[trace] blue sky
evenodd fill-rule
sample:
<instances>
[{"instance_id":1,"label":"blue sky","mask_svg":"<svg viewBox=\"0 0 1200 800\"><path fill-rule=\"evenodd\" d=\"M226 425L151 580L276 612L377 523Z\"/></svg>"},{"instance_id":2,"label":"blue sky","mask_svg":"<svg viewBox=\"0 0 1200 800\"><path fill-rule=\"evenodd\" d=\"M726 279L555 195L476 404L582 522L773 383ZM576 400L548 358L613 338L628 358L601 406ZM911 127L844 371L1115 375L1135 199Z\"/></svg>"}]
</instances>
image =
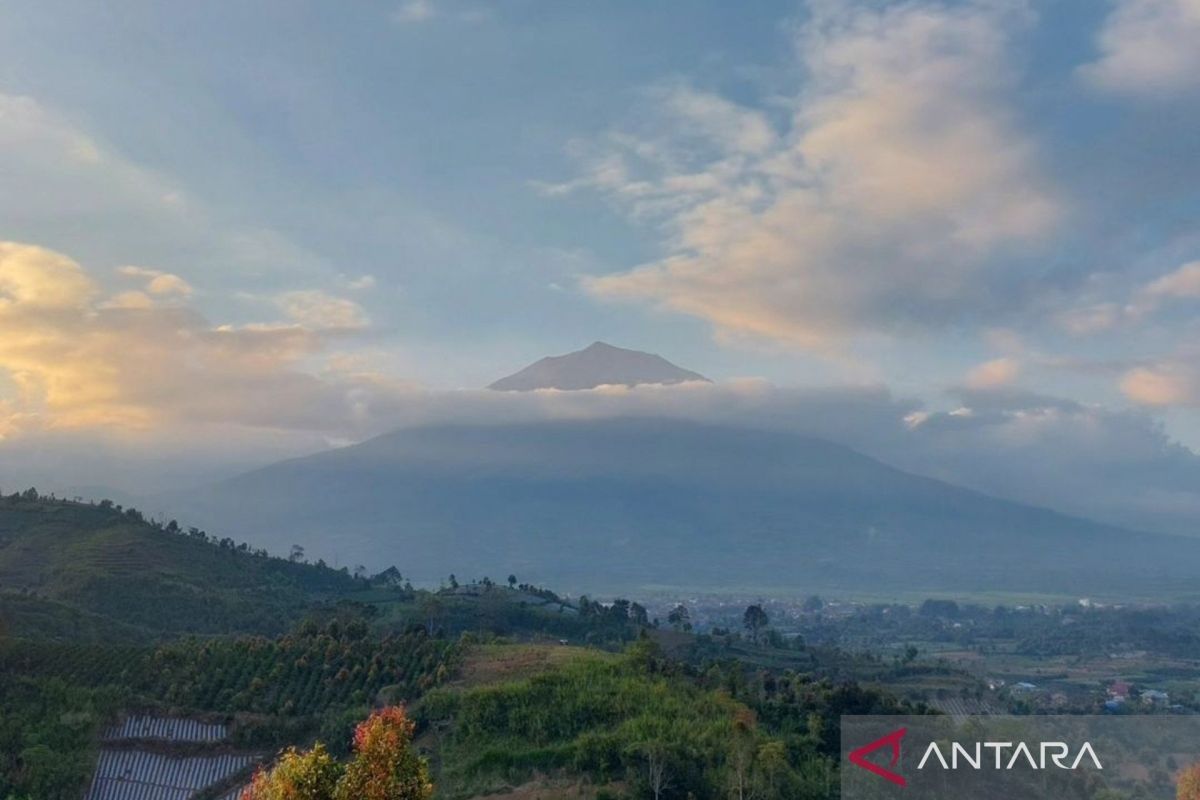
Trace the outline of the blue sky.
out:
<instances>
[{"instance_id":1,"label":"blue sky","mask_svg":"<svg viewBox=\"0 0 1200 800\"><path fill-rule=\"evenodd\" d=\"M1200 292L1200 4L1195 0L904 2L636 2L138 3L3 2L0 38L0 196L8 296L6 329L40 333L0 349L0 432L10 440L49 432L178 430L199 424L318 433L329 441L349 440L392 424L415 391L478 387L537 358L602 340L656 352L720 380L755 377L781 387L882 387L920 409L908 426L940 413L976 414L983 392L1014 421L1074 402L1096 414L1135 415L1147 430L1200 446L1200 348L1196 344ZM38 301L48 283L74 286L62 302Z\"/></svg>"}]
</instances>

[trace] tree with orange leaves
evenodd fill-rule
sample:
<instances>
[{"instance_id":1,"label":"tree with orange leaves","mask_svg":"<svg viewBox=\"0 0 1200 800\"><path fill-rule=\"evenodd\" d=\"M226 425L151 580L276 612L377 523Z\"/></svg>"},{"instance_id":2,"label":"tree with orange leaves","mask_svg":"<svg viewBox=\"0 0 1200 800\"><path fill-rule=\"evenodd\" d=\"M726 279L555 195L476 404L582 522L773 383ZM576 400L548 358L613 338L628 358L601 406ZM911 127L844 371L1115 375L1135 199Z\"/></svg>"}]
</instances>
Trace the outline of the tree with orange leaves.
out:
<instances>
[{"instance_id":1,"label":"tree with orange leaves","mask_svg":"<svg viewBox=\"0 0 1200 800\"><path fill-rule=\"evenodd\" d=\"M258 770L251 784L241 795L241 800L328 800L332 797L343 768L329 754L323 745L318 743L312 750L301 752L292 747L286 750L269 770Z\"/></svg>"},{"instance_id":2,"label":"tree with orange leaves","mask_svg":"<svg viewBox=\"0 0 1200 800\"><path fill-rule=\"evenodd\" d=\"M240 800L429 800L433 790L426 762L412 748L413 723L407 716L403 707L395 706L377 711L357 726L354 736L354 758L344 767L337 763L319 742L311 751L286 750L271 770L260 770Z\"/></svg>"},{"instance_id":3,"label":"tree with orange leaves","mask_svg":"<svg viewBox=\"0 0 1200 800\"><path fill-rule=\"evenodd\" d=\"M1176 794L1177 800L1200 800L1200 763L1196 763L1182 772L1177 783L1177 790Z\"/></svg>"},{"instance_id":4,"label":"tree with orange leaves","mask_svg":"<svg viewBox=\"0 0 1200 800\"><path fill-rule=\"evenodd\" d=\"M355 755L338 784L334 796L338 800L425 800L432 795L433 787L425 760L416 753L411 743L414 726L402 707L396 706L378 711L357 726L354 737Z\"/></svg>"}]
</instances>

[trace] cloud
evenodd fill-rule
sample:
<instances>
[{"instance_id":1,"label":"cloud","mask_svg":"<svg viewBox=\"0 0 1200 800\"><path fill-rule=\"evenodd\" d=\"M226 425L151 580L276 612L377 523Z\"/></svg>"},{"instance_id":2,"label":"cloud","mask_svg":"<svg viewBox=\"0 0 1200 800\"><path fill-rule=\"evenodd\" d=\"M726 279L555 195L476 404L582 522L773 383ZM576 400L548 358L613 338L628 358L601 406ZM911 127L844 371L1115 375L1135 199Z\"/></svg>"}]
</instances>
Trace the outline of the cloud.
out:
<instances>
[{"instance_id":1,"label":"cloud","mask_svg":"<svg viewBox=\"0 0 1200 800\"><path fill-rule=\"evenodd\" d=\"M1192 261L1167 274L1148 283L1141 291L1137 300L1137 307L1150 311L1164 301L1184 299L1200 299L1200 261Z\"/></svg>"},{"instance_id":2,"label":"cloud","mask_svg":"<svg viewBox=\"0 0 1200 800\"><path fill-rule=\"evenodd\" d=\"M172 295L187 297L193 293L193 287L185 280L179 276L171 273L133 266L124 266L117 269L118 274L128 278L143 279L145 283L145 290L151 294L161 296Z\"/></svg>"},{"instance_id":3,"label":"cloud","mask_svg":"<svg viewBox=\"0 0 1200 800\"><path fill-rule=\"evenodd\" d=\"M1134 402L1146 406L1157 407L1180 406L1200 407L1200 371L1195 363L1183 360L1173 360L1167 359L1128 371L1121 379L1120 387L1125 396Z\"/></svg>"},{"instance_id":4,"label":"cloud","mask_svg":"<svg viewBox=\"0 0 1200 800\"><path fill-rule=\"evenodd\" d=\"M1185 301L1200 299L1200 261L1191 261L1138 287L1124 292L1126 299L1120 303L1109 300L1094 302L1058 312L1055 316L1055 320L1060 328L1075 336L1088 336L1109 331L1124 325L1134 325L1145 322L1167 307Z\"/></svg>"},{"instance_id":5,"label":"cloud","mask_svg":"<svg viewBox=\"0 0 1200 800\"><path fill-rule=\"evenodd\" d=\"M1200 523L1200 456L1171 439L1158 421L1140 412L1108 409L1053 397L1005 389L961 391L958 399L970 413L930 411L912 428L910 438L886 440L867 450L898 466L992 494L1130 527L1193 534Z\"/></svg>"},{"instance_id":6,"label":"cloud","mask_svg":"<svg viewBox=\"0 0 1200 800\"><path fill-rule=\"evenodd\" d=\"M346 288L356 291L371 289L377 285L377 280L373 275L365 274L355 278L345 280Z\"/></svg>"},{"instance_id":7,"label":"cloud","mask_svg":"<svg viewBox=\"0 0 1200 800\"><path fill-rule=\"evenodd\" d=\"M1080 74L1098 88L1122 94L1165 95L1200 87L1200 0L1118 0L1097 36L1099 59L1080 68Z\"/></svg>"},{"instance_id":8,"label":"cloud","mask_svg":"<svg viewBox=\"0 0 1200 800\"><path fill-rule=\"evenodd\" d=\"M1009 385L1014 382L1020 373L1020 361L1010 357L1001 357L981 364L971 370L966 377L966 385L973 389L984 389L1001 387Z\"/></svg>"},{"instance_id":9,"label":"cloud","mask_svg":"<svg viewBox=\"0 0 1200 800\"><path fill-rule=\"evenodd\" d=\"M107 297L81 265L65 255L33 245L0 242L0 373L13 390L0 393L0 436L40 430L110 427L136 429L206 423L344 432L362 429L377 402L387 407L401 396L401 386L374 374L307 371L303 366L327 351L326 330L362 327L366 322L357 306L315 292L301 293L285 302L293 321L240 326L213 325L187 306L157 304L156 297L180 289L173 281L157 295L139 291ZM140 270L136 276L154 282L164 275Z\"/></svg>"},{"instance_id":10,"label":"cloud","mask_svg":"<svg viewBox=\"0 0 1200 800\"><path fill-rule=\"evenodd\" d=\"M436 16L437 10L431 0L408 0L393 12L392 19L395 23L406 24L424 22Z\"/></svg>"},{"instance_id":11,"label":"cloud","mask_svg":"<svg viewBox=\"0 0 1200 800\"><path fill-rule=\"evenodd\" d=\"M105 295L83 267L68 256L35 246L5 242L0 253L0 482L66 487L102 483L132 490L169 488L215 478L262 462L357 440L400 426L495 423L622 416L662 416L804 434L841 442L899 467L992 493L1128 525L1186 531L1200 523L1200 458L1171 440L1151 418L1028 393L991 379L958 392L949 410L932 409L880 387L781 388L761 380L564 392L432 391L380 375L363 354L333 349L332 336L344 342L345 332L290 321L234 326L213 324L183 304L163 304L144 292L145 302L119 302Z\"/></svg>"},{"instance_id":12,"label":"cloud","mask_svg":"<svg viewBox=\"0 0 1200 800\"><path fill-rule=\"evenodd\" d=\"M806 90L787 100L788 124L772 127L763 113L688 87L674 87L658 92L659 124L651 130L616 134L586 150L587 174L573 181L543 189L552 193L591 187L604 193L636 220L656 222L664 232L665 257L632 270L588 279L585 286L597 296L639 300L709 320L724 334L760 336L818 349L851 335L933 327L996 312L998 289L1020 279L1012 265L998 257L1023 253L1053 228L1064 211L1055 190L1039 169L1037 147L1021 130L1009 105L1016 78L1008 53L1009 38L1027 25L1026 15L983 2L954 7L912 2L882 9L820 5L796 38L799 66L808 77Z\"/></svg>"},{"instance_id":13,"label":"cloud","mask_svg":"<svg viewBox=\"0 0 1200 800\"><path fill-rule=\"evenodd\" d=\"M277 299L277 304L292 321L316 329L334 330L338 329L349 330L364 328L369 322L367 315L360 305L350 300L333 296L318 290L301 290L283 293Z\"/></svg>"},{"instance_id":14,"label":"cloud","mask_svg":"<svg viewBox=\"0 0 1200 800\"><path fill-rule=\"evenodd\" d=\"M324 259L268 227L246 227L245 214L229 212L226 204L209 204L184 188L176 178L140 164L82 126L69 114L30 97L0 93L0 173L3 177L0 207L4 238L41 244L93 264L151 264L156 275L140 275L135 265L121 277L147 280L141 290L158 298L182 299L188 295L189 284L179 273L203 274L211 286L250 280L259 288L302 280L315 282L330 280L336 273Z\"/></svg>"}]
</instances>

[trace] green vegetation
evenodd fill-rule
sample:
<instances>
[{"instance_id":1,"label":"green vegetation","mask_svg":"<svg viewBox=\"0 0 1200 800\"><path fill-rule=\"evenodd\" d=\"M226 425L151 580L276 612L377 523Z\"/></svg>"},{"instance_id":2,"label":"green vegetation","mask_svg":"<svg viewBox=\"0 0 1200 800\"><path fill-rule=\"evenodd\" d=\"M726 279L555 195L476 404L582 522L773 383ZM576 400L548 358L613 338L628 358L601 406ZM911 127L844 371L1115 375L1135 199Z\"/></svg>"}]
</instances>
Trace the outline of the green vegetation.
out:
<instances>
[{"instance_id":1,"label":"green vegetation","mask_svg":"<svg viewBox=\"0 0 1200 800\"><path fill-rule=\"evenodd\" d=\"M367 585L343 571L275 558L228 539L216 539L195 528L185 530L173 521L163 524L146 520L140 512L104 502L95 505L41 497L33 490L0 498L0 621L12 634L78 640L78 630L102 630L106 641L115 636L128 640L183 633L281 633L301 619L315 604L355 593Z\"/></svg>"},{"instance_id":2,"label":"green vegetation","mask_svg":"<svg viewBox=\"0 0 1200 800\"><path fill-rule=\"evenodd\" d=\"M565 773L584 777L595 786L612 786L613 796L660 798L751 796L764 798L833 797L836 791L837 721L841 713L888 713L902 708L882 693L810 680L799 676L759 674L736 661L694 669L666 657L648 636L634 643L623 656L574 649L526 676L469 664L467 675L486 675L482 684L452 685L429 693L413 708L435 750L436 781L442 797L463 798L516 786L541 776ZM486 660L503 659L505 651L495 649L481 655Z\"/></svg>"},{"instance_id":3,"label":"green vegetation","mask_svg":"<svg viewBox=\"0 0 1200 800\"><path fill-rule=\"evenodd\" d=\"M775 604L723 605L718 614L672 602L654 613L632 600L572 599L518 580L461 582L453 575L437 592L413 589L394 568L372 577L305 563L301 551L285 560L106 504L88 505L25 494L0 498L0 799L79 800L91 772L101 729L123 712L197 716L228 724L232 747L284 754L258 780L256 798L426 797L418 753L428 758L438 797L452 799L507 792L511 798L659 800L836 797L839 717L844 714L922 713L945 700L979 699L985 684L966 656L1021 658L1044 664L1069 652L1141 647L1181 659L1197 651L1195 609L988 609L940 601L911 606L840 607L813 596L789 613ZM407 703L416 728L397 722L389 742L417 735L403 757L406 778L389 784L388 758L359 773L350 735L375 708ZM1175 697L1188 686L1182 662L1175 684L1160 683ZM402 783L418 794L386 794ZM299 779L310 793L292 792ZM381 785L385 794L361 794Z\"/></svg>"},{"instance_id":4,"label":"green vegetation","mask_svg":"<svg viewBox=\"0 0 1200 800\"><path fill-rule=\"evenodd\" d=\"M78 800L94 767L100 727L127 703L127 694L117 687L97 689L77 685L57 677L15 676L3 669L4 680L0 680L0 797L22 800Z\"/></svg>"}]
</instances>

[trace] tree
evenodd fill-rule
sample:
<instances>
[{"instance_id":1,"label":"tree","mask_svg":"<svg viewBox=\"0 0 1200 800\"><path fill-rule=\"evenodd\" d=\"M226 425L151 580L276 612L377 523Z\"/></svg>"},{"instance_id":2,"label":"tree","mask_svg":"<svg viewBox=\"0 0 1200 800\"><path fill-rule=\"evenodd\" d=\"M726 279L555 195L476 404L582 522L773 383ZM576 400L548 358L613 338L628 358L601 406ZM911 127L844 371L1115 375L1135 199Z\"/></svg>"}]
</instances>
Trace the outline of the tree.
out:
<instances>
[{"instance_id":1,"label":"tree","mask_svg":"<svg viewBox=\"0 0 1200 800\"><path fill-rule=\"evenodd\" d=\"M1177 800L1200 800L1200 761L1185 770L1179 777L1177 784L1176 794Z\"/></svg>"},{"instance_id":2,"label":"tree","mask_svg":"<svg viewBox=\"0 0 1200 800\"><path fill-rule=\"evenodd\" d=\"M729 742L728 766L731 797L737 800L747 800L752 791L751 783L752 771L756 754L756 745L754 731L756 721L752 711L743 708L738 710L734 715L732 735Z\"/></svg>"},{"instance_id":3,"label":"tree","mask_svg":"<svg viewBox=\"0 0 1200 800\"><path fill-rule=\"evenodd\" d=\"M654 800L660 800L663 794L671 785L667 774L665 754L661 743L647 743L642 750L646 760L646 777L647 785L653 796Z\"/></svg>"},{"instance_id":4,"label":"tree","mask_svg":"<svg viewBox=\"0 0 1200 800\"><path fill-rule=\"evenodd\" d=\"M753 604L748 606L743 616L743 625L750 633L755 643L759 641L759 635L762 629L766 628L769 623L769 618L767 614L760 604Z\"/></svg>"},{"instance_id":5,"label":"tree","mask_svg":"<svg viewBox=\"0 0 1200 800\"><path fill-rule=\"evenodd\" d=\"M376 711L356 728L354 736L355 755L337 785L334 795L334 800L426 800L432 796L433 789L426 761L418 755L412 745L413 723L408 717L403 707L395 706Z\"/></svg>"},{"instance_id":6,"label":"tree","mask_svg":"<svg viewBox=\"0 0 1200 800\"><path fill-rule=\"evenodd\" d=\"M682 630L686 631L691 629L690 614L686 606L679 604L669 612L667 619L668 623L676 630Z\"/></svg>"},{"instance_id":7,"label":"tree","mask_svg":"<svg viewBox=\"0 0 1200 800\"><path fill-rule=\"evenodd\" d=\"M510 589L515 589L517 583L517 579L515 574L509 574L507 581Z\"/></svg>"},{"instance_id":8,"label":"tree","mask_svg":"<svg viewBox=\"0 0 1200 800\"><path fill-rule=\"evenodd\" d=\"M824 606L824 601L819 595L810 595L804 602L802 608L803 612L812 613L820 612Z\"/></svg>"},{"instance_id":9,"label":"tree","mask_svg":"<svg viewBox=\"0 0 1200 800\"><path fill-rule=\"evenodd\" d=\"M377 711L356 727L353 739L353 759L343 767L327 751L323 744L319 743L305 753L289 747L270 770L259 770L240 800L429 800L433 790L426 763L412 748L413 725L402 707L394 706Z\"/></svg>"},{"instance_id":10,"label":"tree","mask_svg":"<svg viewBox=\"0 0 1200 800\"><path fill-rule=\"evenodd\" d=\"M756 759L764 791L763 795L768 798L776 798L782 796L783 783L789 771L786 745L781 741L770 741L759 745Z\"/></svg>"},{"instance_id":11,"label":"tree","mask_svg":"<svg viewBox=\"0 0 1200 800\"><path fill-rule=\"evenodd\" d=\"M427 631L430 636L433 636L436 622L443 612L443 606L441 600L434 594L427 594L421 600L419 604L420 614L428 619Z\"/></svg>"},{"instance_id":12,"label":"tree","mask_svg":"<svg viewBox=\"0 0 1200 800\"><path fill-rule=\"evenodd\" d=\"M636 624L640 626L645 627L649 625L649 620L648 613L644 606L636 602L630 603L629 612L630 619Z\"/></svg>"},{"instance_id":13,"label":"tree","mask_svg":"<svg viewBox=\"0 0 1200 800\"><path fill-rule=\"evenodd\" d=\"M286 750L271 769L257 771L251 784L241 795L241 800L328 800L332 798L343 769L333 758L322 744L318 743L310 751L301 752L292 747Z\"/></svg>"},{"instance_id":14,"label":"tree","mask_svg":"<svg viewBox=\"0 0 1200 800\"><path fill-rule=\"evenodd\" d=\"M304 547L298 544L292 544L289 555L289 561L294 563L302 561L304 559L305 551Z\"/></svg>"}]
</instances>

